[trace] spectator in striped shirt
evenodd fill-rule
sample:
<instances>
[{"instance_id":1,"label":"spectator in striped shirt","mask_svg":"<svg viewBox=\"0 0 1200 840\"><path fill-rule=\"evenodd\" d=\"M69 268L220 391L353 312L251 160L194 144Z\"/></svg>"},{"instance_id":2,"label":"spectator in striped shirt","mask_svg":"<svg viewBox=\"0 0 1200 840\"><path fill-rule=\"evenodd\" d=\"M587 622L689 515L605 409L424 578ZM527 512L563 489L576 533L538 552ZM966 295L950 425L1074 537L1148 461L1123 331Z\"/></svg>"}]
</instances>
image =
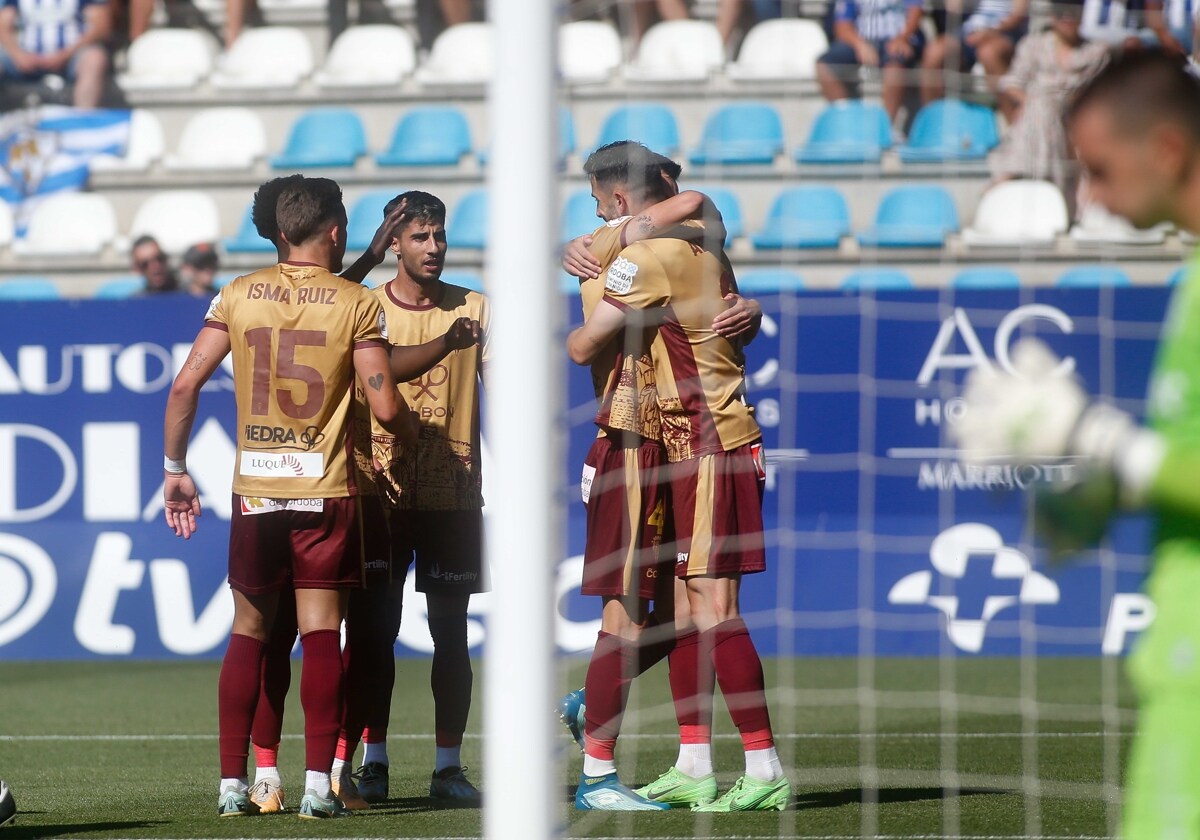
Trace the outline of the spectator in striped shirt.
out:
<instances>
[{"instance_id":1,"label":"spectator in striped shirt","mask_svg":"<svg viewBox=\"0 0 1200 840\"><path fill-rule=\"evenodd\" d=\"M1084 0L1080 33L1085 40L1126 49L1138 49L1144 46L1158 46L1158 39L1152 30L1143 26L1144 0Z\"/></svg>"},{"instance_id":2,"label":"spectator in striped shirt","mask_svg":"<svg viewBox=\"0 0 1200 840\"><path fill-rule=\"evenodd\" d=\"M1194 50L1197 17L1196 12L1197 0L1146 0L1146 24L1156 35L1163 51L1182 55L1191 55Z\"/></svg>"},{"instance_id":3,"label":"spectator in striped shirt","mask_svg":"<svg viewBox=\"0 0 1200 840\"><path fill-rule=\"evenodd\" d=\"M905 95L906 72L917 66L925 44L921 26L923 12L921 0L837 0L834 15L834 42L828 51L818 60L817 73L822 92L827 100L835 102L849 98L856 84L859 67L876 67L882 69L882 96L884 107L893 122Z\"/></svg>"},{"instance_id":4,"label":"spectator in striped shirt","mask_svg":"<svg viewBox=\"0 0 1200 840\"><path fill-rule=\"evenodd\" d=\"M110 64L106 45L111 29L111 12L106 0L4 0L0 9L0 75L8 79L35 81L51 74L63 76L74 83L73 102L77 107L94 108L99 106Z\"/></svg>"},{"instance_id":5,"label":"spectator in striped shirt","mask_svg":"<svg viewBox=\"0 0 1200 840\"><path fill-rule=\"evenodd\" d=\"M963 17L961 13L961 3L951 1L948 29L928 45L922 58L921 99L925 104L945 96L946 78L948 73L969 73L978 61L985 72L989 91L998 96L998 80L1008 72L1017 42L1026 34L1029 20L1029 0L980 0L974 11ZM1003 106L1009 100L1001 100L1005 115L1011 122L1013 109ZM968 87L962 80L961 87Z\"/></svg>"}]
</instances>

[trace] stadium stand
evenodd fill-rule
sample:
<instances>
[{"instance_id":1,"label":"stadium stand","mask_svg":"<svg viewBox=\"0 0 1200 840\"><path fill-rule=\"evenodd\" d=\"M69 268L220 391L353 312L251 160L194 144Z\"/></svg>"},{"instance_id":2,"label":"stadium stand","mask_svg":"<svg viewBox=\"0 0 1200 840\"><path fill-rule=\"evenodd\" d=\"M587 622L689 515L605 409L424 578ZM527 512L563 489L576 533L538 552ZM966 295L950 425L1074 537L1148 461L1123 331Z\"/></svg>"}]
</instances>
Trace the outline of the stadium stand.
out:
<instances>
[{"instance_id":1,"label":"stadium stand","mask_svg":"<svg viewBox=\"0 0 1200 840\"><path fill-rule=\"evenodd\" d=\"M727 187L704 184L690 187L704 193L712 200L721 216L726 230L726 248L745 234L745 229L741 205L735 192Z\"/></svg>"},{"instance_id":2,"label":"stadium stand","mask_svg":"<svg viewBox=\"0 0 1200 840\"><path fill-rule=\"evenodd\" d=\"M680 135L676 118L668 106L657 103L634 103L617 106L604 120L594 145L585 154L614 141L629 139L636 140L668 156L676 154L680 148Z\"/></svg>"},{"instance_id":3,"label":"stadium stand","mask_svg":"<svg viewBox=\"0 0 1200 840\"><path fill-rule=\"evenodd\" d=\"M885 195L879 206L874 223L869 229L860 233L858 239L860 244L867 247L894 248L925 247L939 248L944 244L946 236L959 230L958 214L952 197L943 187L936 185L908 185L896 188Z\"/></svg>"},{"instance_id":4,"label":"stadium stand","mask_svg":"<svg viewBox=\"0 0 1200 840\"><path fill-rule=\"evenodd\" d=\"M726 74L731 80L749 83L768 81L785 81L808 80L815 78L816 60L828 50L828 39L820 25L811 20L789 19L766 20L751 29L742 42L737 59L726 67Z\"/></svg>"},{"instance_id":5,"label":"stadium stand","mask_svg":"<svg viewBox=\"0 0 1200 840\"><path fill-rule=\"evenodd\" d=\"M457 202L450 216L447 232L447 240L450 247L459 248L484 249L487 243L488 207L488 193L482 188L467 194Z\"/></svg>"},{"instance_id":6,"label":"stadium stand","mask_svg":"<svg viewBox=\"0 0 1200 840\"><path fill-rule=\"evenodd\" d=\"M14 253L23 256L96 256L114 241L117 235L116 217L111 202L102 194L67 192L49 196L38 203L31 214L24 236L12 244Z\"/></svg>"},{"instance_id":7,"label":"stadium stand","mask_svg":"<svg viewBox=\"0 0 1200 840\"><path fill-rule=\"evenodd\" d=\"M272 254L276 251L274 245L260 237L253 223L252 215L253 201L246 209L237 232L234 236L226 238L223 242L224 249L230 253Z\"/></svg>"},{"instance_id":8,"label":"stadium stand","mask_svg":"<svg viewBox=\"0 0 1200 840\"><path fill-rule=\"evenodd\" d=\"M271 164L274 169L301 169L309 167L352 167L357 159L367 153L367 139L361 120L355 112L349 109L331 108L310 111L301 116L292 126L287 143L282 153L272 158Z\"/></svg>"},{"instance_id":9,"label":"stadium stand","mask_svg":"<svg viewBox=\"0 0 1200 840\"><path fill-rule=\"evenodd\" d=\"M359 251L367 247L384 216L383 209L389 201L404 190L400 189L382 189L369 192L361 196L349 209L347 231L348 249Z\"/></svg>"},{"instance_id":10,"label":"stadium stand","mask_svg":"<svg viewBox=\"0 0 1200 840\"><path fill-rule=\"evenodd\" d=\"M131 173L144 172L161 160L165 152L165 142L162 124L153 111L143 108L136 108L131 111L130 128L130 139L124 155L102 154L92 158L89 163L92 172L126 172Z\"/></svg>"},{"instance_id":11,"label":"stadium stand","mask_svg":"<svg viewBox=\"0 0 1200 840\"><path fill-rule=\"evenodd\" d=\"M563 243L579 236L590 233L603 223L596 215L596 203L589 190L581 189L572 193L563 206L561 227Z\"/></svg>"},{"instance_id":12,"label":"stadium stand","mask_svg":"<svg viewBox=\"0 0 1200 840\"><path fill-rule=\"evenodd\" d=\"M1167 232L1162 226L1144 230L1138 230L1125 220L1110 213L1100 205L1092 203L1082 209L1078 222L1070 231L1070 238L1081 245L1160 245L1165 241Z\"/></svg>"},{"instance_id":13,"label":"stadium stand","mask_svg":"<svg viewBox=\"0 0 1200 840\"><path fill-rule=\"evenodd\" d=\"M145 279L139 276L128 276L114 279L103 284L94 292L93 297L99 299L123 299L138 296L145 288Z\"/></svg>"},{"instance_id":14,"label":"stadium stand","mask_svg":"<svg viewBox=\"0 0 1200 840\"><path fill-rule=\"evenodd\" d=\"M186 90L196 86L211 74L217 49L216 41L200 29L164 28L149 31L135 41L129 48L126 58L126 71L117 78L120 87L129 92L141 90Z\"/></svg>"},{"instance_id":15,"label":"stadium stand","mask_svg":"<svg viewBox=\"0 0 1200 840\"><path fill-rule=\"evenodd\" d=\"M443 107L424 107L411 110L398 121L388 149L375 156L376 163L381 166L455 166L472 148L470 128L464 115L458 108L447 106Z\"/></svg>"},{"instance_id":16,"label":"stadium stand","mask_svg":"<svg viewBox=\"0 0 1200 840\"><path fill-rule=\"evenodd\" d=\"M963 270L957 273L951 281L951 286L956 289L1003 289L1016 288L1020 286L1020 278L1015 272L1005 267L987 266L980 266Z\"/></svg>"},{"instance_id":17,"label":"stadium stand","mask_svg":"<svg viewBox=\"0 0 1200 840\"><path fill-rule=\"evenodd\" d=\"M696 20L673 20L656 23L644 34L635 58L624 70L625 78L632 81L649 82L702 82L725 63L724 45L716 28L711 22Z\"/></svg>"},{"instance_id":18,"label":"stadium stand","mask_svg":"<svg viewBox=\"0 0 1200 840\"><path fill-rule=\"evenodd\" d=\"M794 156L797 162L805 164L859 163L878 162L884 151L892 147L891 127L886 113L880 105L855 100L842 100L823 109L813 123L807 140Z\"/></svg>"},{"instance_id":19,"label":"stadium stand","mask_svg":"<svg viewBox=\"0 0 1200 840\"><path fill-rule=\"evenodd\" d=\"M755 249L820 248L837 248L843 237L851 232L849 209L842 194L834 188L826 186L807 186L787 189L778 195L772 205L763 229L751 237Z\"/></svg>"},{"instance_id":20,"label":"stadium stand","mask_svg":"<svg viewBox=\"0 0 1200 840\"><path fill-rule=\"evenodd\" d=\"M443 281L450 284L459 286L476 291L483 292L484 288L482 278L477 274L469 272L463 272L445 271L442 275Z\"/></svg>"},{"instance_id":21,"label":"stadium stand","mask_svg":"<svg viewBox=\"0 0 1200 840\"><path fill-rule=\"evenodd\" d=\"M1122 270L1113 266L1101 265L1077 266L1061 274L1056 282L1056 286L1063 288L1107 288L1125 287L1131 285L1131 278Z\"/></svg>"},{"instance_id":22,"label":"stadium stand","mask_svg":"<svg viewBox=\"0 0 1200 840\"><path fill-rule=\"evenodd\" d=\"M176 153L165 156L163 166L171 170L245 169L266 155L266 135L262 120L254 110L244 107L209 108L198 112L184 126Z\"/></svg>"},{"instance_id":23,"label":"stadium stand","mask_svg":"<svg viewBox=\"0 0 1200 840\"><path fill-rule=\"evenodd\" d=\"M995 117L990 109L980 105L945 98L924 106L916 115L907 143L898 149L899 158L905 162L937 162L951 160L980 160L1000 142Z\"/></svg>"},{"instance_id":24,"label":"stadium stand","mask_svg":"<svg viewBox=\"0 0 1200 840\"><path fill-rule=\"evenodd\" d=\"M690 163L698 165L771 164L785 148L782 123L778 113L771 105L757 102L743 102L723 105L709 115L699 144L689 155Z\"/></svg>"},{"instance_id":25,"label":"stadium stand","mask_svg":"<svg viewBox=\"0 0 1200 840\"><path fill-rule=\"evenodd\" d=\"M1016 180L998 184L989 189L980 200L972 226L963 232L963 243L969 246L1010 248L1052 245L1058 235L1065 233L1069 225L1069 217L1064 197L1056 185L1046 181Z\"/></svg>"},{"instance_id":26,"label":"stadium stand","mask_svg":"<svg viewBox=\"0 0 1200 840\"><path fill-rule=\"evenodd\" d=\"M877 267L866 267L850 273L841 283L841 289L845 291L879 291L911 289L914 285L912 279L904 272L896 269Z\"/></svg>"},{"instance_id":27,"label":"stadium stand","mask_svg":"<svg viewBox=\"0 0 1200 840\"><path fill-rule=\"evenodd\" d=\"M598 21L576 21L564 24L559 28L558 55L560 75L563 82L570 85L592 85L606 83L621 66L623 50L619 34L614 27L607 23Z\"/></svg>"},{"instance_id":28,"label":"stadium stand","mask_svg":"<svg viewBox=\"0 0 1200 840\"><path fill-rule=\"evenodd\" d=\"M152 235L167 254L179 255L196 242L219 241L221 232L220 215L216 203L207 193L199 190L174 190L154 194L139 207L130 229L130 242L142 235Z\"/></svg>"},{"instance_id":29,"label":"stadium stand","mask_svg":"<svg viewBox=\"0 0 1200 840\"><path fill-rule=\"evenodd\" d=\"M440 34L434 42L428 60L415 72L416 81L425 86L484 85L492 76L494 64L493 35L489 23L465 23L450 27Z\"/></svg>"},{"instance_id":30,"label":"stadium stand","mask_svg":"<svg viewBox=\"0 0 1200 840\"><path fill-rule=\"evenodd\" d=\"M738 278L739 291L743 293L796 291L804 288L803 278L798 273L783 269L777 270L757 270L748 272Z\"/></svg>"},{"instance_id":31,"label":"stadium stand","mask_svg":"<svg viewBox=\"0 0 1200 840\"><path fill-rule=\"evenodd\" d=\"M412 36L403 27L387 24L370 24L348 28L334 42L322 66L314 75L313 80L320 88L335 89L396 86L416 68L416 52Z\"/></svg>"},{"instance_id":32,"label":"stadium stand","mask_svg":"<svg viewBox=\"0 0 1200 840\"><path fill-rule=\"evenodd\" d=\"M8 302L17 301L54 300L61 298L59 290L51 279L44 277L26 276L24 277L10 277L0 280L0 299Z\"/></svg>"},{"instance_id":33,"label":"stadium stand","mask_svg":"<svg viewBox=\"0 0 1200 840\"><path fill-rule=\"evenodd\" d=\"M219 90L233 90L254 89L273 90L293 88L314 71L314 61L311 43L303 31L295 27L268 27L246 29L220 58L210 80L213 86ZM280 60L280 56L286 56L288 60Z\"/></svg>"},{"instance_id":34,"label":"stadium stand","mask_svg":"<svg viewBox=\"0 0 1200 840\"><path fill-rule=\"evenodd\" d=\"M12 210L7 203L0 201L0 248L4 248L12 243L15 235L15 223Z\"/></svg>"}]
</instances>

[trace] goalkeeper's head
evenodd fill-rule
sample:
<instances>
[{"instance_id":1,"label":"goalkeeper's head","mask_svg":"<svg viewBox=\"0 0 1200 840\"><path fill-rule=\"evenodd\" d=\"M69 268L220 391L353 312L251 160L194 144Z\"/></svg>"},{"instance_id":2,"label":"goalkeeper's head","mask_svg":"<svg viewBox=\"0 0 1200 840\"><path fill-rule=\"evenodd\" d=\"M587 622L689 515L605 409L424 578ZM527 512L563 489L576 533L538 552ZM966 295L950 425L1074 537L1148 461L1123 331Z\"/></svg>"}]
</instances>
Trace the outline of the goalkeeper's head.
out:
<instances>
[{"instance_id":1,"label":"goalkeeper's head","mask_svg":"<svg viewBox=\"0 0 1200 840\"><path fill-rule=\"evenodd\" d=\"M635 141L623 140L604 145L592 152L584 164L584 171L590 178L593 196L597 203L597 215L606 221L638 213L650 206L678 193L677 181L681 172L679 164Z\"/></svg>"},{"instance_id":2,"label":"goalkeeper's head","mask_svg":"<svg viewBox=\"0 0 1200 840\"><path fill-rule=\"evenodd\" d=\"M1200 80L1190 74L1184 61L1157 51L1137 51L1114 58L1077 92L1068 105L1065 117L1069 136L1089 180L1092 198L1141 229L1168 221L1193 230L1200 221L1200 105Z\"/></svg>"}]
</instances>

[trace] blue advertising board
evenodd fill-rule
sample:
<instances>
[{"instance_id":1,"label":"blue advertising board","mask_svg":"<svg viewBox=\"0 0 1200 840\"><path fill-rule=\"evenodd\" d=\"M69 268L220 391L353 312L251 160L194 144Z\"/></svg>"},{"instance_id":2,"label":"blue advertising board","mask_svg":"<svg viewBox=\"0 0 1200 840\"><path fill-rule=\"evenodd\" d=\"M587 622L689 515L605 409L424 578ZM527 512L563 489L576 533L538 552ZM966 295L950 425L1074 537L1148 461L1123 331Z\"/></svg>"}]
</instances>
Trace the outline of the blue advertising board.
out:
<instances>
[{"instance_id":1,"label":"blue advertising board","mask_svg":"<svg viewBox=\"0 0 1200 840\"><path fill-rule=\"evenodd\" d=\"M1025 290L851 294L757 293L767 315L762 332L747 350L747 379L768 452L768 484L764 508L769 550L768 571L743 583L743 610L763 653L785 655L1094 655L1122 653L1152 618L1153 606L1138 592L1146 567L1147 521L1133 517L1118 522L1103 549L1051 570L1029 542L1024 491L1035 484L1068 480L1071 466L962 468L949 447L945 429L963 412L958 396L965 374L979 365L1006 366L1012 343L1021 335L1039 335L1078 372L1088 390L1139 413L1168 296L1167 289ZM223 651L233 612L224 579L235 424L231 374L222 368L203 393L188 460L205 506L198 533L185 543L166 529L161 508L162 415L169 385L201 323L206 302L183 298L5 304L0 336L0 659L217 656ZM569 436L564 477L566 552L558 570L558 642L563 651L589 650L598 628L598 605L578 592L584 534L578 472L594 434L590 376L564 358ZM421 655L431 650L421 600L410 583L397 652ZM489 599L482 595L472 603L471 643L484 643ZM579 321L578 299L563 295L570 321ZM503 574L504 558L492 558L493 574Z\"/></svg>"}]
</instances>

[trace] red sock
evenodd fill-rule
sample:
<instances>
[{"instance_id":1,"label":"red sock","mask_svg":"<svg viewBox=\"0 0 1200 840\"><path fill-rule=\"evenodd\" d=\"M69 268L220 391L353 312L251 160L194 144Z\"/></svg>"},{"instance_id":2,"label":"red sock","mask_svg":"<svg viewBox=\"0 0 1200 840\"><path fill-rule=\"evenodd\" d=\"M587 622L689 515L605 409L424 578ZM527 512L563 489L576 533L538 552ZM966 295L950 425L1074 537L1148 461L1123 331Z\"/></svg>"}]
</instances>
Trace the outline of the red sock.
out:
<instances>
[{"instance_id":1,"label":"red sock","mask_svg":"<svg viewBox=\"0 0 1200 840\"><path fill-rule=\"evenodd\" d=\"M585 715L585 751L594 757L611 759L614 745L619 733L630 684L637 671L637 648L615 635L600 630L585 680L585 691L587 699ZM598 753L592 751L592 744L597 744Z\"/></svg>"},{"instance_id":2,"label":"red sock","mask_svg":"<svg viewBox=\"0 0 1200 840\"><path fill-rule=\"evenodd\" d=\"M220 672L218 692L219 722L219 745L221 772L222 778L236 778L246 776L251 728L260 689L261 662L265 644L253 638L238 634L231 634Z\"/></svg>"},{"instance_id":3,"label":"red sock","mask_svg":"<svg viewBox=\"0 0 1200 840\"><path fill-rule=\"evenodd\" d=\"M731 718L741 734L745 749L762 749L773 746L770 720L765 697L765 685L761 662L744 621L738 617L721 623L708 632L713 636L712 662Z\"/></svg>"},{"instance_id":4,"label":"red sock","mask_svg":"<svg viewBox=\"0 0 1200 840\"><path fill-rule=\"evenodd\" d=\"M385 742L387 738L387 730L386 726L380 729L373 726L369 726L364 729L362 737L362 742L367 743L376 743Z\"/></svg>"},{"instance_id":5,"label":"red sock","mask_svg":"<svg viewBox=\"0 0 1200 840\"><path fill-rule=\"evenodd\" d=\"M709 647L709 639L693 629L677 637L675 646L669 657L669 678L676 715L680 730L681 743L710 743L715 679Z\"/></svg>"},{"instance_id":6,"label":"red sock","mask_svg":"<svg viewBox=\"0 0 1200 840\"><path fill-rule=\"evenodd\" d=\"M279 743L267 746L261 746L253 743L253 749L255 756L255 763L256 767L278 767L278 759Z\"/></svg>"},{"instance_id":7,"label":"red sock","mask_svg":"<svg viewBox=\"0 0 1200 840\"><path fill-rule=\"evenodd\" d=\"M463 740L463 733L461 732L439 730L435 730L435 744L437 747L446 748L460 747Z\"/></svg>"},{"instance_id":8,"label":"red sock","mask_svg":"<svg viewBox=\"0 0 1200 840\"><path fill-rule=\"evenodd\" d=\"M344 683L339 630L318 630L302 635L303 663L301 682L301 701L305 716L306 769L326 773L330 772L336 749L343 713L343 693Z\"/></svg>"}]
</instances>

